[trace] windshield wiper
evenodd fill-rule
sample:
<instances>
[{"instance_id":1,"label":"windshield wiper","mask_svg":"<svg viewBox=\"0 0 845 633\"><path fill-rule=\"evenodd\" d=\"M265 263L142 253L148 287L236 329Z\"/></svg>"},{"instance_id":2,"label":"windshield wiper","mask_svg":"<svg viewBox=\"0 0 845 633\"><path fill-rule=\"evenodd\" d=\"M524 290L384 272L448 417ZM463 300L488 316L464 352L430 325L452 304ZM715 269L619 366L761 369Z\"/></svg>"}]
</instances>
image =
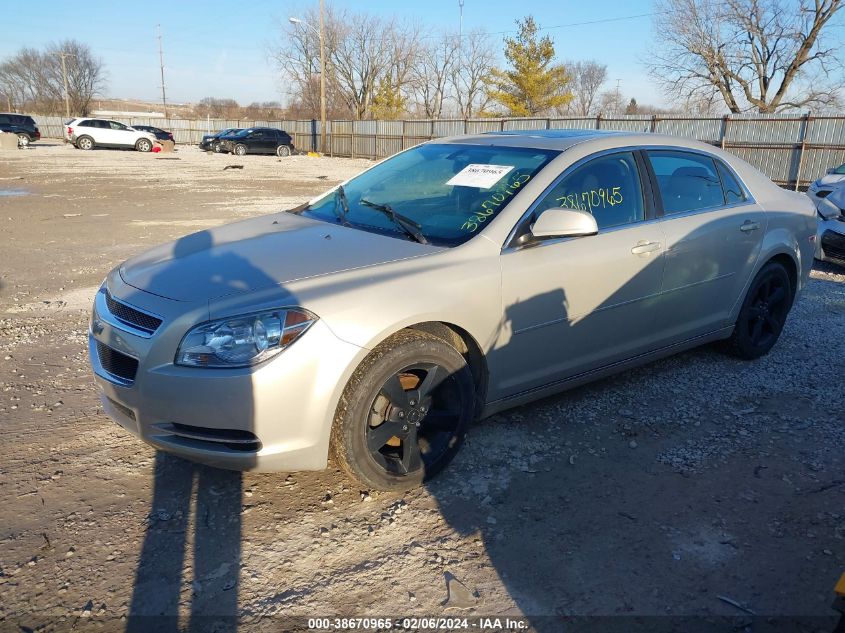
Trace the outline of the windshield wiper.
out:
<instances>
[{"instance_id":1,"label":"windshield wiper","mask_svg":"<svg viewBox=\"0 0 845 633\"><path fill-rule=\"evenodd\" d=\"M341 204L341 209L339 209L336 203L334 209L335 213L343 226L349 226L349 223L345 216L349 213L349 209L348 200L343 185L341 184L336 188L337 197Z\"/></svg>"},{"instance_id":2,"label":"windshield wiper","mask_svg":"<svg viewBox=\"0 0 845 633\"><path fill-rule=\"evenodd\" d=\"M394 211L390 205L386 204L375 203L363 198L358 202L363 205L374 209L381 212L385 215L406 233L420 243L425 244L429 243L421 231L421 226L413 220Z\"/></svg>"}]
</instances>

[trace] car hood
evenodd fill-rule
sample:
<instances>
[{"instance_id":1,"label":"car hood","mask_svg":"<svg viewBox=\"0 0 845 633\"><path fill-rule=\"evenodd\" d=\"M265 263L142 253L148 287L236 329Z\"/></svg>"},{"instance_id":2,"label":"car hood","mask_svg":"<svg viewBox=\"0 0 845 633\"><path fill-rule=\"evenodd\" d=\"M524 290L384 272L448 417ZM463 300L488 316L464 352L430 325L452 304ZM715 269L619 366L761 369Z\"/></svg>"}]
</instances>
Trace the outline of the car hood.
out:
<instances>
[{"instance_id":1,"label":"car hood","mask_svg":"<svg viewBox=\"0 0 845 633\"><path fill-rule=\"evenodd\" d=\"M826 186L836 185L845 182L845 175L841 174L827 174L816 181L817 184L821 186L828 185Z\"/></svg>"},{"instance_id":2,"label":"car hood","mask_svg":"<svg viewBox=\"0 0 845 633\"><path fill-rule=\"evenodd\" d=\"M441 247L426 245L318 221L285 212L281 212L194 233L147 251L125 262L118 270L123 281L136 288L165 298L183 301L198 301L257 290L298 280L415 257L441 251Z\"/></svg>"}]
</instances>

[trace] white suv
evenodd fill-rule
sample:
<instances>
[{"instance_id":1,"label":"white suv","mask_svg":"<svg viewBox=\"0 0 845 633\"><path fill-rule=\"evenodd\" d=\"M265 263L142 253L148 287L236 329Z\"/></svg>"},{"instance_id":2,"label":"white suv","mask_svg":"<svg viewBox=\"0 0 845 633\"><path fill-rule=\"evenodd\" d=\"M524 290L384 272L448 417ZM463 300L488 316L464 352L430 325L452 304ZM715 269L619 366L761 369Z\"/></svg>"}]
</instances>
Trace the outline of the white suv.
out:
<instances>
[{"instance_id":1,"label":"white suv","mask_svg":"<svg viewBox=\"0 0 845 633\"><path fill-rule=\"evenodd\" d=\"M155 142L155 137L150 133L140 131L116 121L103 119L83 118L75 118L67 124L65 132L65 139L80 149L87 150L93 149L95 146L127 148L131 147L143 152L151 151Z\"/></svg>"}]
</instances>

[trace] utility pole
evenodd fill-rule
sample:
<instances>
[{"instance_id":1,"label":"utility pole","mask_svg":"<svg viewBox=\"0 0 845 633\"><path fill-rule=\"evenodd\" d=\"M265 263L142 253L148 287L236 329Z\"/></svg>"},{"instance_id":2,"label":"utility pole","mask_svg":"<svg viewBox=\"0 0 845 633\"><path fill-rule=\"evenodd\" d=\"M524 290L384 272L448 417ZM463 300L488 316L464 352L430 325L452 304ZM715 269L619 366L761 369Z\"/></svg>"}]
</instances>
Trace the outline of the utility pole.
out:
<instances>
[{"instance_id":1,"label":"utility pole","mask_svg":"<svg viewBox=\"0 0 845 633\"><path fill-rule=\"evenodd\" d=\"M296 25L300 25L311 29L319 37L320 57L320 97L321 131L321 150L325 155L326 149L326 136L327 132L326 109L326 70L324 24L324 0L320 0L320 20L319 29L308 23L296 17L289 17L289 22Z\"/></svg>"},{"instance_id":2,"label":"utility pole","mask_svg":"<svg viewBox=\"0 0 845 633\"><path fill-rule=\"evenodd\" d=\"M163 54L162 45L162 38L160 24L157 27L157 33L159 48L161 80L162 101L165 119L167 117L167 109L166 94L164 74Z\"/></svg>"},{"instance_id":3,"label":"utility pole","mask_svg":"<svg viewBox=\"0 0 845 633\"><path fill-rule=\"evenodd\" d=\"M460 15L459 30L458 53L458 64L460 68L462 57L462 49L463 27L463 14L464 0L458 0L459 6Z\"/></svg>"},{"instance_id":4,"label":"utility pole","mask_svg":"<svg viewBox=\"0 0 845 633\"><path fill-rule=\"evenodd\" d=\"M615 102L615 108L617 111L617 114L621 108L620 99L620 87L621 79L617 79L616 89Z\"/></svg>"},{"instance_id":5,"label":"utility pole","mask_svg":"<svg viewBox=\"0 0 845 633\"><path fill-rule=\"evenodd\" d=\"M320 0L320 19L319 32L320 52L321 74L320 88L321 128L321 150L324 155L326 152L327 132L326 128L327 124L326 111L326 76L325 53L324 20L324 0Z\"/></svg>"},{"instance_id":6,"label":"utility pole","mask_svg":"<svg viewBox=\"0 0 845 633\"><path fill-rule=\"evenodd\" d=\"M55 54L60 56L61 60L63 80L65 104L66 106L66 117L70 119L70 111L69 96L66 61L66 57L74 57L76 56L65 51L61 51Z\"/></svg>"}]
</instances>

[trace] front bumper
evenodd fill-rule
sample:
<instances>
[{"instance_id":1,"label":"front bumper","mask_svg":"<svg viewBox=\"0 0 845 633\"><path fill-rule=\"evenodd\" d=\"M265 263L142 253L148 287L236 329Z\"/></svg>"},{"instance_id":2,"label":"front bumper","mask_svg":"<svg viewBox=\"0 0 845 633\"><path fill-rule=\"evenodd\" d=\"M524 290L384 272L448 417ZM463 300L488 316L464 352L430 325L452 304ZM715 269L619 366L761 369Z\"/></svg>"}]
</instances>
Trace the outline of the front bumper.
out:
<instances>
[{"instance_id":1,"label":"front bumper","mask_svg":"<svg viewBox=\"0 0 845 633\"><path fill-rule=\"evenodd\" d=\"M150 336L122 327L103 304L103 293L99 293L89 333L89 355L105 412L123 427L158 449L198 462L225 469L267 472L323 469L326 465L329 439L335 410L344 386L365 350L339 340L323 321L317 321L299 340L267 363L251 368L213 369L183 367L172 364L178 342L190 326L207 318L207 307L190 307L134 290L126 295L109 284L112 293L118 300L163 317L162 325ZM121 365L115 368L112 359L100 359L109 350L138 362L132 380Z\"/></svg>"}]
</instances>

